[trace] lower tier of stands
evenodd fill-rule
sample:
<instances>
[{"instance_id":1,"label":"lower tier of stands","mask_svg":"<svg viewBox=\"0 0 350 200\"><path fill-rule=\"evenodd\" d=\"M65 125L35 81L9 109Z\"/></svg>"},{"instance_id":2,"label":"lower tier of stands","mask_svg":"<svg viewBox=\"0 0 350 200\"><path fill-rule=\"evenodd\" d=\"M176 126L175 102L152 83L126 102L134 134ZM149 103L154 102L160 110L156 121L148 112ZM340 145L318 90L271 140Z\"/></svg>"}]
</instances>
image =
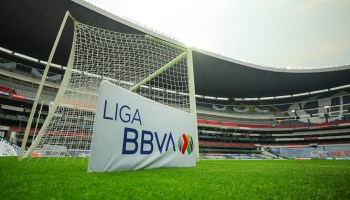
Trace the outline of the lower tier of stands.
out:
<instances>
[{"instance_id":1,"label":"lower tier of stands","mask_svg":"<svg viewBox=\"0 0 350 200\"><path fill-rule=\"evenodd\" d=\"M338 146L329 146L329 145L314 147L292 146L272 147L274 146L269 147L269 151L274 154L281 157L288 159L308 158L311 159L350 159L350 144L345 144L341 146L337 145Z\"/></svg>"}]
</instances>

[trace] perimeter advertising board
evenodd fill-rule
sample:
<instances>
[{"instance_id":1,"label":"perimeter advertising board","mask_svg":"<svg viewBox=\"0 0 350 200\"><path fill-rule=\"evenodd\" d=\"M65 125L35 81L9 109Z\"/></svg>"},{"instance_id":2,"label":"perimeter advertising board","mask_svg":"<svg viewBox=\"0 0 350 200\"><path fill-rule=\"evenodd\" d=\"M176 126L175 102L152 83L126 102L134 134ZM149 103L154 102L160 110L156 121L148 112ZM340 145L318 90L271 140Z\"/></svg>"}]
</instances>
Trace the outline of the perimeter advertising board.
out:
<instances>
[{"instance_id":1,"label":"perimeter advertising board","mask_svg":"<svg viewBox=\"0 0 350 200\"><path fill-rule=\"evenodd\" d=\"M186 167L195 166L196 162L194 148L195 121L194 116L189 113L172 108L143 97L117 86L112 84L107 81L103 81L100 86L97 107L94 122L93 134L88 169L89 172L106 172L156 168L167 167Z\"/></svg>"}]
</instances>

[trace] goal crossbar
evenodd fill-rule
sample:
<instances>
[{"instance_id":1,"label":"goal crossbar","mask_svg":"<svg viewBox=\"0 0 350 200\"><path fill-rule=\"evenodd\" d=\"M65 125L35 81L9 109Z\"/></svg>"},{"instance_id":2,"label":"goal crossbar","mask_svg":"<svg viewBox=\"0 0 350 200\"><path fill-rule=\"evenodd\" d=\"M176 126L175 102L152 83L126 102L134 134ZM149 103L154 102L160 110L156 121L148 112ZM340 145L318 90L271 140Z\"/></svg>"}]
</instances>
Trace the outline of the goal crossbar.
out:
<instances>
[{"instance_id":1,"label":"goal crossbar","mask_svg":"<svg viewBox=\"0 0 350 200\"><path fill-rule=\"evenodd\" d=\"M187 51L185 51L177 57L165 65L143 80L135 85L130 89L130 91L134 91L146 83L153 79L160 74L164 72L177 63L187 57Z\"/></svg>"}]
</instances>

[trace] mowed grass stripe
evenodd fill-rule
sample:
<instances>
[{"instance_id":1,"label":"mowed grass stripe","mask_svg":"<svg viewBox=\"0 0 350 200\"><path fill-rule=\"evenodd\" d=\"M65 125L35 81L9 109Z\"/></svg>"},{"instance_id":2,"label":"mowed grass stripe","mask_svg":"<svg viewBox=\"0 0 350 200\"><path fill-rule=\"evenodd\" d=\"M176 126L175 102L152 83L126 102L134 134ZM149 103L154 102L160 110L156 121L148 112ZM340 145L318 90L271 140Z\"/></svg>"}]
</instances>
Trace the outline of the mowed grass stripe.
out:
<instances>
[{"instance_id":1,"label":"mowed grass stripe","mask_svg":"<svg viewBox=\"0 0 350 200\"><path fill-rule=\"evenodd\" d=\"M157 169L108 173L87 173L87 159L75 159L73 163L71 159L41 159L37 161L25 161L19 162L13 157L0 157L0 199L118 199L350 199L350 161L311 160L303 161L288 160L284 161L270 160L257 161L249 160L245 161L239 160L201 160L196 167L188 168L179 168Z\"/></svg>"}]
</instances>

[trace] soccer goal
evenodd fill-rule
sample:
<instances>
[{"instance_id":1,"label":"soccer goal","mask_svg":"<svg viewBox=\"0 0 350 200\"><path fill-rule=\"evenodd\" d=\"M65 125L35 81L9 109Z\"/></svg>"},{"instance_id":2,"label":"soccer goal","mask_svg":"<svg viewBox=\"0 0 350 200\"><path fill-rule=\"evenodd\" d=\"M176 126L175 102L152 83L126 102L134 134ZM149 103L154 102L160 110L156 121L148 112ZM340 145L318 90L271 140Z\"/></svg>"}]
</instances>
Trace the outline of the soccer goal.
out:
<instances>
[{"instance_id":1,"label":"soccer goal","mask_svg":"<svg viewBox=\"0 0 350 200\"><path fill-rule=\"evenodd\" d=\"M44 73L48 72L53 55L66 21L71 18L74 22L74 33L72 46L69 59L62 82L55 100L43 125L38 135L28 150L24 153L24 149L39 97L45 81L46 74L44 74L37 94L26 130L19 159L32 156L49 157L87 157L90 149L99 84L103 80L107 80L114 84L134 92L140 95L158 102L196 115L194 80L191 50L172 44L149 35L120 33L91 26L78 22L67 12L63 21ZM195 144L198 144L198 137L196 132ZM198 158L198 145L196 149Z\"/></svg>"}]
</instances>

